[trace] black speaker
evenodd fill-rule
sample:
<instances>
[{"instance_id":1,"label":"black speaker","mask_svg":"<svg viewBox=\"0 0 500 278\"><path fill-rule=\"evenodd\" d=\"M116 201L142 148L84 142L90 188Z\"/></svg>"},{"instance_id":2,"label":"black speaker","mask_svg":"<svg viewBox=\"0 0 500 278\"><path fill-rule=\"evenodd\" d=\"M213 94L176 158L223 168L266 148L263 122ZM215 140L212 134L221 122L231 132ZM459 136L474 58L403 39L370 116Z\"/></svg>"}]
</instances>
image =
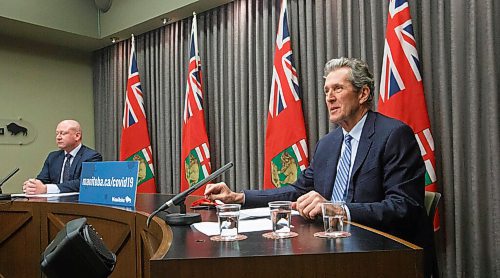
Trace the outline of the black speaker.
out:
<instances>
[{"instance_id":1,"label":"black speaker","mask_svg":"<svg viewBox=\"0 0 500 278\"><path fill-rule=\"evenodd\" d=\"M62 230L58 233L53 241L48 245L41 258L41 271L48 277L108 277L112 272L116 263L116 255L107 248L102 239L92 226L87 223L87 218L80 218L68 222Z\"/></svg>"}]
</instances>

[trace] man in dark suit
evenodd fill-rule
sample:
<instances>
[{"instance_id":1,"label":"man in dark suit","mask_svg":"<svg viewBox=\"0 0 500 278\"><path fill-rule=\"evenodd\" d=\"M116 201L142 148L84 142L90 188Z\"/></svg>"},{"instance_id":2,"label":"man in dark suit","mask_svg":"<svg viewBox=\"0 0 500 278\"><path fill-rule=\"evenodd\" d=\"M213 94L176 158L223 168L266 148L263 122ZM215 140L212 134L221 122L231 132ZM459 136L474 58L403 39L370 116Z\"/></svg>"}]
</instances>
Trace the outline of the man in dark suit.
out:
<instances>
[{"instance_id":1,"label":"man in dark suit","mask_svg":"<svg viewBox=\"0 0 500 278\"><path fill-rule=\"evenodd\" d=\"M370 72L366 63L356 59L340 58L329 61L325 66L325 76L324 93L330 121L340 126L321 139L317 144L310 166L302 173L294 184L270 190L246 190L242 193L233 192L223 183L208 185L205 191L206 198L231 203L243 203L245 207L266 206L268 202L276 200L287 200L296 201L293 205L304 218L314 219L321 214L321 203L331 200L346 201L346 217L352 221L372 227L402 238L423 247L427 252L433 249L433 239L431 223L427 216L424 206L425 168L418 145L411 128L402 122L371 111L374 88L373 76ZM431 266L430 256L426 255L426 274Z\"/></svg>"},{"instance_id":2,"label":"man in dark suit","mask_svg":"<svg viewBox=\"0 0 500 278\"><path fill-rule=\"evenodd\" d=\"M30 179L24 182L23 187L23 191L27 194L61 193L70 192L79 192L82 162L87 162L102 161L102 157L99 153L92 149L82 145L82 132L79 122L72 120L64 120L59 123L56 129L56 142L60 150L49 153L41 171L36 179Z\"/></svg>"}]
</instances>

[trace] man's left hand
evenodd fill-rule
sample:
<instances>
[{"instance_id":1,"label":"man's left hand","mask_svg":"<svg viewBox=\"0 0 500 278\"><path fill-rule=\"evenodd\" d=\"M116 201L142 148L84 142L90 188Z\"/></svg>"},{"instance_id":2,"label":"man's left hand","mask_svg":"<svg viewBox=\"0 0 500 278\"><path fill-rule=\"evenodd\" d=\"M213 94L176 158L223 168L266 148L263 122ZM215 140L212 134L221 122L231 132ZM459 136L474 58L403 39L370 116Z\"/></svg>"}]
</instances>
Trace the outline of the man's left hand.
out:
<instances>
[{"instance_id":1,"label":"man's left hand","mask_svg":"<svg viewBox=\"0 0 500 278\"><path fill-rule=\"evenodd\" d=\"M328 201L316 191L311 191L305 194L298 198L296 202L292 204L293 208L299 212L301 216L307 219L313 220L317 216L322 214L321 209L321 204Z\"/></svg>"},{"instance_id":2,"label":"man's left hand","mask_svg":"<svg viewBox=\"0 0 500 278\"><path fill-rule=\"evenodd\" d=\"M43 194L47 193L47 186L39 180L37 179L29 179L28 181L24 182L23 187L23 192L29 195L36 194Z\"/></svg>"}]
</instances>

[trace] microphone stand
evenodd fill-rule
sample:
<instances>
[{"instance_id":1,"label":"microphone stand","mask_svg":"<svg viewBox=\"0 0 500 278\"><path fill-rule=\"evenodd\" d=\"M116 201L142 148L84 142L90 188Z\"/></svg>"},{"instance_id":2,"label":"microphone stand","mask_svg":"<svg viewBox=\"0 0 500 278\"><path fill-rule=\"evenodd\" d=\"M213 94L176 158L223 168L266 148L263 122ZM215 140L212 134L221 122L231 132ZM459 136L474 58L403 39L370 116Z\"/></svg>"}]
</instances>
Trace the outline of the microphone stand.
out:
<instances>
[{"instance_id":1,"label":"microphone stand","mask_svg":"<svg viewBox=\"0 0 500 278\"><path fill-rule=\"evenodd\" d=\"M201 215L198 213L186 213L187 209L185 204L185 200L183 200L179 205L179 213L171 213L164 211L160 211L155 215L158 217L164 220L168 225L173 226L184 226L199 222L201 222Z\"/></svg>"},{"instance_id":2,"label":"microphone stand","mask_svg":"<svg viewBox=\"0 0 500 278\"><path fill-rule=\"evenodd\" d=\"M2 191L0 187L0 200L11 200L11 194L2 194Z\"/></svg>"},{"instance_id":3,"label":"microphone stand","mask_svg":"<svg viewBox=\"0 0 500 278\"><path fill-rule=\"evenodd\" d=\"M10 179L13 175L19 171L19 168L17 168L10 173L1 181L0 182L0 200L11 200L11 194L2 194L2 190L1 188L6 181Z\"/></svg>"},{"instance_id":4,"label":"microphone stand","mask_svg":"<svg viewBox=\"0 0 500 278\"><path fill-rule=\"evenodd\" d=\"M233 167L233 162L230 162L225 165L194 185L182 192L178 194L158 208L147 218L146 224L148 228L152 218L156 215L161 211L167 209L172 206L176 205L180 205L180 213L163 214L159 217L163 219L166 223L173 226L188 225L201 221L201 216L197 213L186 213L185 199L193 192L198 189L205 184L213 180L218 177L232 167Z\"/></svg>"}]
</instances>

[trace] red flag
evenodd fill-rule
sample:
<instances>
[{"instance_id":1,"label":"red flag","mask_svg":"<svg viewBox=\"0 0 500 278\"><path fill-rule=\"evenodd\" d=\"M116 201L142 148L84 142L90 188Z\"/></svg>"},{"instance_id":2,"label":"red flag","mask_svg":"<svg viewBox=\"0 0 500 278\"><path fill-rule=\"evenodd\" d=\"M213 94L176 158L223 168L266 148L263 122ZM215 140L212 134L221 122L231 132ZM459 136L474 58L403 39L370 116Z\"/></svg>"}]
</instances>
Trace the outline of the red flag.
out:
<instances>
[{"instance_id":1,"label":"red flag","mask_svg":"<svg viewBox=\"0 0 500 278\"><path fill-rule=\"evenodd\" d=\"M209 145L204 116L201 63L198 51L197 40L197 31L196 16L194 13L191 33L190 48L190 58L189 63L183 120L182 133L181 175L181 191L185 190L210 174L211 170ZM192 194L199 195L203 195L203 189L198 189Z\"/></svg>"},{"instance_id":2,"label":"red flag","mask_svg":"<svg viewBox=\"0 0 500 278\"><path fill-rule=\"evenodd\" d=\"M426 190L435 192L437 188L434 140L431 134L430 125L424 94L422 76L412 24L408 2L404 0L390 0L383 59L378 110L385 115L401 120L410 126L414 131L426 168L425 182ZM434 230L439 229L439 217L437 212L434 219Z\"/></svg>"},{"instance_id":3,"label":"red flag","mask_svg":"<svg viewBox=\"0 0 500 278\"><path fill-rule=\"evenodd\" d=\"M122 132L120 147L120 161L130 161L134 160L139 161L138 186L138 192L145 193L156 193L151 146L143 102L143 93L141 87L136 58L134 38L132 35L127 85L126 90L126 96L123 119Z\"/></svg>"},{"instance_id":4,"label":"red flag","mask_svg":"<svg viewBox=\"0 0 500 278\"><path fill-rule=\"evenodd\" d=\"M298 175L308 166L308 152L306 140L306 133L301 101L299 94L298 76L293 64L293 60L288 22L287 9L287 2L284 0L281 3L281 8L278 28L276 42L271 91L270 96L266 135L264 169L264 188L274 188L293 183L297 180Z\"/></svg>"}]
</instances>

